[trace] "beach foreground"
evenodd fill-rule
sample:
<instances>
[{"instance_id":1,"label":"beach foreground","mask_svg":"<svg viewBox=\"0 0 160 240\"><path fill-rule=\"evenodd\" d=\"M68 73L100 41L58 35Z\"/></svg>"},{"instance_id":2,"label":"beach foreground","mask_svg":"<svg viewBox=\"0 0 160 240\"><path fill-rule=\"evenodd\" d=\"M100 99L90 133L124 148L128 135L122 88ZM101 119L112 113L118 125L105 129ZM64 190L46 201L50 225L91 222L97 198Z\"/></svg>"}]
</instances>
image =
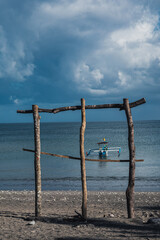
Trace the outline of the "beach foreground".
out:
<instances>
[{"instance_id":1,"label":"beach foreground","mask_svg":"<svg viewBox=\"0 0 160 240\"><path fill-rule=\"evenodd\" d=\"M130 239L134 240L145 239L160 239L160 224L148 223L148 219L160 218L160 192L147 192L135 193L135 219L128 219L127 216L125 192L88 192L88 218L87 222L83 222L74 211L81 213L81 192L77 191L47 191L42 193L42 215L40 219L34 222L34 191L0 191L0 239L23 239L53 239L58 240L62 239L66 240L99 239Z\"/></svg>"}]
</instances>

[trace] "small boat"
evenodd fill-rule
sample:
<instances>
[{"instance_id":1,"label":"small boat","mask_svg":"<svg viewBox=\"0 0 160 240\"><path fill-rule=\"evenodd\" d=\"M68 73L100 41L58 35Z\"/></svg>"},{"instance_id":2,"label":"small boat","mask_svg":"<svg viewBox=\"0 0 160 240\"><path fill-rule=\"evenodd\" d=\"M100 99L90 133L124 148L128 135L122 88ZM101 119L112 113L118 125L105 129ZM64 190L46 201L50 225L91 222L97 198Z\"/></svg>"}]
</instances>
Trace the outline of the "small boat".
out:
<instances>
[{"instance_id":1,"label":"small boat","mask_svg":"<svg viewBox=\"0 0 160 240\"><path fill-rule=\"evenodd\" d=\"M98 153L98 154L100 158L105 157L107 157L110 151L111 152L117 152L118 154L118 158L120 155L121 151L121 147L108 147L108 143L105 139L105 137L102 142L99 142L97 143L99 147L97 148L99 149L89 149L88 154L86 151L86 155L89 156L91 154Z\"/></svg>"}]
</instances>

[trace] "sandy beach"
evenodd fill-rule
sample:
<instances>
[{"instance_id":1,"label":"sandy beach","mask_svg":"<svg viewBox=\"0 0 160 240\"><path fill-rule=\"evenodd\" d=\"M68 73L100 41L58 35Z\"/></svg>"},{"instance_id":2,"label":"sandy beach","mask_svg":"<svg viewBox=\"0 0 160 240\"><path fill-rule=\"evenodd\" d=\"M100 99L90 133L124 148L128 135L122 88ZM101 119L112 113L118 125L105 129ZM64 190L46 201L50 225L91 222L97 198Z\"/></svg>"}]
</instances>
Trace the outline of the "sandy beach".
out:
<instances>
[{"instance_id":1,"label":"sandy beach","mask_svg":"<svg viewBox=\"0 0 160 240\"><path fill-rule=\"evenodd\" d=\"M160 218L160 192L155 192L135 193L135 219L127 219L127 216L125 192L88 192L88 218L87 222L82 221L74 211L81 213L81 192L77 191L51 191L43 192L42 197L42 217L34 222L34 191L0 191L0 240L11 239L26 239L53 239L58 240L62 239L66 240L97 239L129 239L133 240L146 239L160 239L160 224L147 222L149 221Z\"/></svg>"}]
</instances>

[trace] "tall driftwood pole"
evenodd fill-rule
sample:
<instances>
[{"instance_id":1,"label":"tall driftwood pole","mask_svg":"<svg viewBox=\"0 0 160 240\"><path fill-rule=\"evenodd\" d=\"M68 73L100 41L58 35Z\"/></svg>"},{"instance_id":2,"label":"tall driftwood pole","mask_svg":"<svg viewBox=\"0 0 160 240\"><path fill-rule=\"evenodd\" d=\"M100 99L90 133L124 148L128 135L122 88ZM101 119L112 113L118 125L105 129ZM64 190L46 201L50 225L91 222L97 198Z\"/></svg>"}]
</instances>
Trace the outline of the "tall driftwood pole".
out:
<instances>
[{"instance_id":1,"label":"tall driftwood pole","mask_svg":"<svg viewBox=\"0 0 160 240\"><path fill-rule=\"evenodd\" d=\"M82 97L81 102L81 111L82 121L80 131L80 148L81 164L81 173L82 189L82 217L85 219L87 219L87 193L86 176L85 161L84 144L84 134L86 126L85 108L85 101Z\"/></svg>"},{"instance_id":2,"label":"tall driftwood pole","mask_svg":"<svg viewBox=\"0 0 160 240\"><path fill-rule=\"evenodd\" d=\"M32 105L33 114L34 124L34 134L35 152L34 164L35 172L35 217L39 217L41 214L41 174L40 157L41 150L40 141L40 117L38 113L38 106L36 105Z\"/></svg>"},{"instance_id":3,"label":"tall driftwood pole","mask_svg":"<svg viewBox=\"0 0 160 240\"><path fill-rule=\"evenodd\" d=\"M129 166L129 179L128 186L126 192L127 204L128 218L134 218L134 194L135 176L135 153L134 136L134 128L131 111L129 104L129 103L128 99L123 99L124 107L127 119L128 127L128 137L129 155L129 161L130 159Z\"/></svg>"}]
</instances>

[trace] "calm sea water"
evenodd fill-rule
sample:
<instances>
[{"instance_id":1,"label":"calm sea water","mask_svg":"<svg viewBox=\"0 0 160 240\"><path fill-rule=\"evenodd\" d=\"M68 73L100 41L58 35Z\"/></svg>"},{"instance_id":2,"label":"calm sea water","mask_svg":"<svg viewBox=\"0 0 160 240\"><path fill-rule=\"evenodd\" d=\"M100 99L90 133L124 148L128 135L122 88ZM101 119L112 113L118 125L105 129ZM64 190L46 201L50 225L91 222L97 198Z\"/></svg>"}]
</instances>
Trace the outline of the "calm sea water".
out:
<instances>
[{"instance_id":1,"label":"calm sea water","mask_svg":"<svg viewBox=\"0 0 160 240\"><path fill-rule=\"evenodd\" d=\"M22 148L34 149L33 124L0 124L0 190L34 190L34 154L29 152L22 151ZM136 180L135 191L160 191L160 121L141 121L134 122L135 134L136 158L145 160L136 164ZM80 167L80 161L41 155L42 183L42 190L81 190ZM79 139L80 123L41 123L41 151L66 155L79 156ZM87 186L88 190L98 190L121 191L125 191L128 184L129 163L112 163L86 162ZM128 148L128 131L126 122L98 122L96 123L87 123L85 135L85 151L91 148L96 148L97 142L101 141L105 137L110 146L119 146L122 148L120 159L129 159ZM109 158L114 159L118 159L117 153L113 153Z\"/></svg>"}]
</instances>

